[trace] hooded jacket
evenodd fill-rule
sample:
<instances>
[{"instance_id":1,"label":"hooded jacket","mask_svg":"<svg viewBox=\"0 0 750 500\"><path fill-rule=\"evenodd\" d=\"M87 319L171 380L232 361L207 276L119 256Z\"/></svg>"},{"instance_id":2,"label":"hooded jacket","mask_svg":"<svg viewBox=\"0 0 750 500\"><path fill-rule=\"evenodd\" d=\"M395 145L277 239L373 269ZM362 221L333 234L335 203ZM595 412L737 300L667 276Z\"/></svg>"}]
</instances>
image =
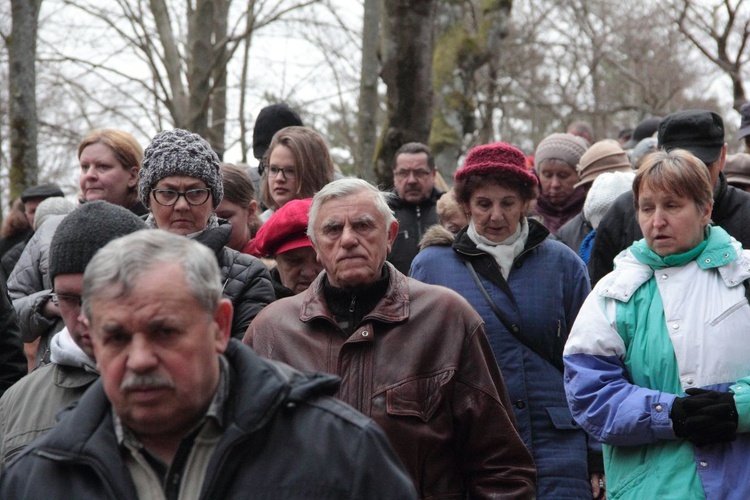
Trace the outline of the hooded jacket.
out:
<instances>
[{"instance_id":1,"label":"hooded jacket","mask_svg":"<svg viewBox=\"0 0 750 500\"><path fill-rule=\"evenodd\" d=\"M388 281L385 293L373 309L365 313L348 338L331 312L323 291L325 273L321 273L306 291L269 305L252 324L244 340L260 355L288 363L302 370L317 370L339 375L343 380L336 396L371 417L383 428L414 482L420 498L503 498L524 499L533 497L535 472L531 457L518 436L502 378L488 345L481 319L462 298L450 290L425 284L408 278L388 263Z\"/></svg>"},{"instance_id":2,"label":"hooded jacket","mask_svg":"<svg viewBox=\"0 0 750 500\"><path fill-rule=\"evenodd\" d=\"M57 421L57 415L68 406L78 400L89 386L99 377L94 360L90 358L74 343L66 327L53 337L51 343L51 363L38 368L11 387L0 400L0 461L5 465L34 439L44 434L54 427Z\"/></svg>"},{"instance_id":3,"label":"hooded jacket","mask_svg":"<svg viewBox=\"0 0 750 500\"><path fill-rule=\"evenodd\" d=\"M224 431L209 461L199 499L292 498L373 499L382 498L407 499L415 497L413 488L382 432L373 422L346 405L327 396L337 388L338 380L334 377L318 374L305 375L284 365L263 360L232 339L225 354L229 362L232 381L226 409ZM99 380L86 393L75 408L65 414L55 429L26 449L0 476L0 489L4 497L16 499L63 498L133 499L137 497L135 487L122 458L113 425L112 409Z\"/></svg>"},{"instance_id":4,"label":"hooded jacket","mask_svg":"<svg viewBox=\"0 0 750 500\"><path fill-rule=\"evenodd\" d=\"M520 435L534 459L537 469L537 499L590 498L589 472L599 472L602 468L589 470L588 459L600 459L598 444L588 443L586 433L574 422L566 401L563 385L562 352L569 330L589 290L588 278L583 262L562 243L547 238L549 232L541 223L528 218L529 234L523 250L514 261L506 281L494 258L476 247L464 228L458 233L452 246L433 246L423 249L412 264L411 277L424 282L448 287L466 298L483 319L492 351L504 377ZM472 262L478 276L494 303L520 331L527 343L520 342L494 314L464 264L467 260Z\"/></svg>"}]
</instances>

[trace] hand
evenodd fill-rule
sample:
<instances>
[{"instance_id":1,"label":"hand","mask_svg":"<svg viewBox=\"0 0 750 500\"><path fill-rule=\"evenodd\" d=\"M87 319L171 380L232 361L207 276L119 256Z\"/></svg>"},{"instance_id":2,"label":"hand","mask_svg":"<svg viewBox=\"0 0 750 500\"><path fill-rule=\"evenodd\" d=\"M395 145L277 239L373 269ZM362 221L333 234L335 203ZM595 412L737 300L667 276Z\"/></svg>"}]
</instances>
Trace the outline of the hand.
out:
<instances>
[{"instance_id":1,"label":"hand","mask_svg":"<svg viewBox=\"0 0 750 500\"><path fill-rule=\"evenodd\" d=\"M606 500L606 486L605 477L604 473L590 473L590 481L592 492L592 497L596 500Z\"/></svg>"},{"instance_id":2,"label":"hand","mask_svg":"<svg viewBox=\"0 0 750 500\"><path fill-rule=\"evenodd\" d=\"M734 440L738 418L735 402L732 394L695 388L691 388L686 391L688 396L676 399L672 406L670 417L673 422L673 428L677 436L686 438L698 446L708 444Z\"/></svg>"}]
</instances>

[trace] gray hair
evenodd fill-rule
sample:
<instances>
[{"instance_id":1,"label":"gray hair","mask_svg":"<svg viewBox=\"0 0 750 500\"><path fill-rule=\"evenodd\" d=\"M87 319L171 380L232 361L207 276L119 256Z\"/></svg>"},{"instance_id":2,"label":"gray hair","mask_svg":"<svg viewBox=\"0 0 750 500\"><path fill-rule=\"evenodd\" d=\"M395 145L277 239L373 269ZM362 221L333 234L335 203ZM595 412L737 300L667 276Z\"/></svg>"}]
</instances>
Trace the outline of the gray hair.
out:
<instances>
[{"instance_id":1,"label":"gray hair","mask_svg":"<svg viewBox=\"0 0 750 500\"><path fill-rule=\"evenodd\" d=\"M384 219L386 231L396 219L393 212L388 205L388 198L394 196L390 193L386 193L379 190L375 186L364 180L356 178L343 178L327 184L318 192L314 195L309 214L307 234L312 242L316 243L314 229L320 207L329 200L342 198L362 192L369 194L374 202L376 209Z\"/></svg>"},{"instance_id":2,"label":"gray hair","mask_svg":"<svg viewBox=\"0 0 750 500\"><path fill-rule=\"evenodd\" d=\"M91 303L94 299L114 294L111 300L116 300L138 292L135 286L136 280L149 273L158 264L176 263L180 264L184 272L188 288L207 312L214 312L222 296L222 284L219 267L215 256L209 248L193 240L160 229L138 231L111 241L97 252L86 268L83 279L83 309L87 317L91 319Z\"/></svg>"}]
</instances>

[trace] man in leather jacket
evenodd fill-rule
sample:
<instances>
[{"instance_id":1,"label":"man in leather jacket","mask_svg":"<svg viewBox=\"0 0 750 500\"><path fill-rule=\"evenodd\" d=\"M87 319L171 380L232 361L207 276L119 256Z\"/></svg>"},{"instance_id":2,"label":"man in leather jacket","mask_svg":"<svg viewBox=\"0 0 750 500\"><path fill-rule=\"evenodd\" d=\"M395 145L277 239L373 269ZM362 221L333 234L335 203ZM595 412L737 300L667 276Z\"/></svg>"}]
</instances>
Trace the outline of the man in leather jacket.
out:
<instances>
[{"instance_id":1,"label":"man in leather jacket","mask_svg":"<svg viewBox=\"0 0 750 500\"><path fill-rule=\"evenodd\" d=\"M214 499L267 498L414 498L413 488L381 430L368 418L328 396L338 385L338 379L324 374L303 374L279 364L261 359L230 336L233 303L222 296L219 269L210 249L193 240L159 230L139 231L111 242L96 254L84 272L83 305L101 377L50 433L31 444L0 476L2 498Z\"/></svg>"},{"instance_id":2,"label":"man in leather jacket","mask_svg":"<svg viewBox=\"0 0 750 500\"><path fill-rule=\"evenodd\" d=\"M398 231L398 224L379 190L360 179L343 179L327 185L313 197L308 232L324 270L305 292L270 304L254 319L243 340L262 356L282 361L304 371L319 370L343 377L336 396L375 420L386 432L422 498L533 498L536 468L517 431L504 383L490 348L481 318L462 297L450 290L412 280L384 261Z\"/></svg>"}]
</instances>

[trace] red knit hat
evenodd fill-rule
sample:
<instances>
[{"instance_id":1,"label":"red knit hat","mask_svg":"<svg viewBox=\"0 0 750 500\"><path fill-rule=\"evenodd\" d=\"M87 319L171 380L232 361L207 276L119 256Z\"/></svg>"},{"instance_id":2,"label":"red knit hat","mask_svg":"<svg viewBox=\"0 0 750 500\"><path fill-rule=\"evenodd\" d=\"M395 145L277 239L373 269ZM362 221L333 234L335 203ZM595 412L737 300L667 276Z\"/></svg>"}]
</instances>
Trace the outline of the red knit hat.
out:
<instances>
[{"instance_id":1,"label":"red knit hat","mask_svg":"<svg viewBox=\"0 0 750 500\"><path fill-rule=\"evenodd\" d=\"M537 185L538 181L536 176L526 169L526 157L521 151L507 143L499 142L474 147L467 156L463 167L457 170L454 175L455 182L473 175L504 174L514 176L520 181Z\"/></svg>"},{"instance_id":2,"label":"red knit hat","mask_svg":"<svg viewBox=\"0 0 750 500\"><path fill-rule=\"evenodd\" d=\"M258 257L271 257L295 249L305 247L312 247L312 243L306 233L309 218L309 214L312 198L297 200L291 200L275 211L269 219L261 227L257 233L250 250L252 254Z\"/></svg>"}]
</instances>

